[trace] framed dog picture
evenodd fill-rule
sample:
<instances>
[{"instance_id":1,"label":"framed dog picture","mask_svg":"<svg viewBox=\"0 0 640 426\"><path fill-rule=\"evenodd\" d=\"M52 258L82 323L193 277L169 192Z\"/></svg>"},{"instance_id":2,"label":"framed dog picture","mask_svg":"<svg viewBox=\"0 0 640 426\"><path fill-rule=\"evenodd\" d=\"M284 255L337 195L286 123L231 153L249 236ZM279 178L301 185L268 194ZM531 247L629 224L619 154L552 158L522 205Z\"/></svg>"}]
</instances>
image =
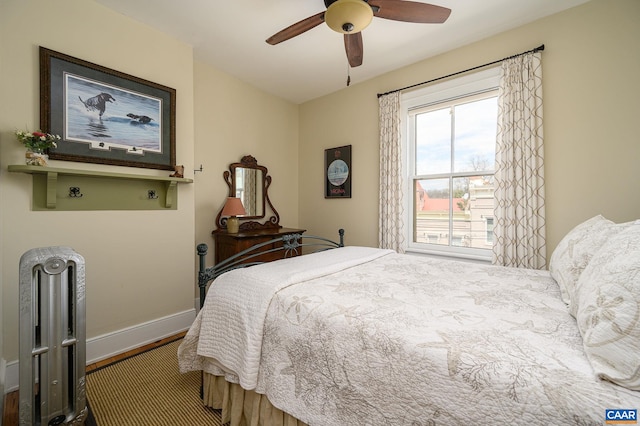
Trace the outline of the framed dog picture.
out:
<instances>
[{"instance_id":1,"label":"framed dog picture","mask_svg":"<svg viewBox=\"0 0 640 426\"><path fill-rule=\"evenodd\" d=\"M49 151L49 158L54 159L168 170L173 170L175 165L175 113L176 93L174 89L57 52L40 47L40 83L41 101L40 110L41 130L48 133L57 134L62 138L57 147Z\"/></svg>"},{"instance_id":2,"label":"framed dog picture","mask_svg":"<svg viewBox=\"0 0 640 426\"><path fill-rule=\"evenodd\" d=\"M325 150L325 198L351 198L351 184L352 180L351 157L351 145L339 147Z\"/></svg>"}]
</instances>

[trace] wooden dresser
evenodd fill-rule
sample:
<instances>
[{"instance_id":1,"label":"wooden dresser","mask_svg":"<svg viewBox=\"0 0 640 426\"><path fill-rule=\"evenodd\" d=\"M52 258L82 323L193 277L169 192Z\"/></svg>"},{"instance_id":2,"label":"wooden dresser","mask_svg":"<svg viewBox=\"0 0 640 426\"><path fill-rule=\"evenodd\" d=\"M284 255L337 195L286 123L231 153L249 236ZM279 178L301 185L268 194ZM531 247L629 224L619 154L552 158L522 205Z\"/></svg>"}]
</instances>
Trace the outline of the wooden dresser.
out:
<instances>
[{"instance_id":1,"label":"wooden dresser","mask_svg":"<svg viewBox=\"0 0 640 426\"><path fill-rule=\"evenodd\" d=\"M307 231L302 229L282 228L270 228L266 229L241 230L235 234L230 234L224 229L218 229L211 232L215 242L215 263L217 264L225 259L254 245L290 234L302 234ZM250 261L266 262L281 259L283 255L283 251L279 251L275 253L266 253L255 257ZM261 248L260 251L266 251L277 247L282 246L282 242L267 245Z\"/></svg>"}]
</instances>

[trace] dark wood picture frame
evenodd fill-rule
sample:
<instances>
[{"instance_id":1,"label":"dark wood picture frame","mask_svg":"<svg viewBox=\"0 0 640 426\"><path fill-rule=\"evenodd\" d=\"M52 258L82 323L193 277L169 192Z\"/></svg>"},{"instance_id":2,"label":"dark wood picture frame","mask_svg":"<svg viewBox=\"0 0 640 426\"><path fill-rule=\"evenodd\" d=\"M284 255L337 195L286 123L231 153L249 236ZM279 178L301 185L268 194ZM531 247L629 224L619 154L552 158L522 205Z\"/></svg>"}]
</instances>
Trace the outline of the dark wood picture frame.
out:
<instances>
[{"instance_id":1,"label":"dark wood picture frame","mask_svg":"<svg viewBox=\"0 0 640 426\"><path fill-rule=\"evenodd\" d=\"M57 147L49 150L49 157L53 159L134 167L173 170L176 163L175 139L176 93L174 89L51 50L40 46L40 123L42 131L62 136Z\"/></svg>"},{"instance_id":2,"label":"dark wood picture frame","mask_svg":"<svg viewBox=\"0 0 640 426\"><path fill-rule=\"evenodd\" d=\"M324 169L325 179L325 198L351 198L352 174L353 176L351 162L352 156L351 149L351 145L338 147L325 150L325 165Z\"/></svg>"}]
</instances>

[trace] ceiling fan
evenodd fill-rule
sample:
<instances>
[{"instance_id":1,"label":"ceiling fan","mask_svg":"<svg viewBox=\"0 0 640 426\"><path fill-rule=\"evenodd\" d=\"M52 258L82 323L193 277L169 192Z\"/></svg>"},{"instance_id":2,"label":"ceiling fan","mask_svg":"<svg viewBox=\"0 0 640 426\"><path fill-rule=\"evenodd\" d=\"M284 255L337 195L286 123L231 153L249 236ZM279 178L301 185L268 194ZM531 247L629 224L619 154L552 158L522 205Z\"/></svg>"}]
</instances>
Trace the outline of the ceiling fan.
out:
<instances>
[{"instance_id":1,"label":"ceiling fan","mask_svg":"<svg viewBox=\"0 0 640 426\"><path fill-rule=\"evenodd\" d=\"M350 67L360 66L363 61L363 45L361 31L368 26L374 17L406 22L421 23L444 23L451 13L450 9L435 5L405 0L324 0L326 10L302 20L282 30L265 40L269 45L275 45L299 35L325 22L332 30L344 34L345 49Z\"/></svg>"}]
</instances>

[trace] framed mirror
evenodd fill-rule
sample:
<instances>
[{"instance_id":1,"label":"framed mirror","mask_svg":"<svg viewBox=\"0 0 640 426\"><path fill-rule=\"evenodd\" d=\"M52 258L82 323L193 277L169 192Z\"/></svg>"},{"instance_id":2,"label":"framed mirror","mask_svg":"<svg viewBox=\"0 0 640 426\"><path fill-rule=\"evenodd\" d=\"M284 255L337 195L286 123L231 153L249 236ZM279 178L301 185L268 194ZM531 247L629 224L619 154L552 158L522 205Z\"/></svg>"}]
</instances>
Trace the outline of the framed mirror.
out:
<instances>
[{"instance_id":1,"label":"framed mirror","mask_svg":"<svg viewBox=\"0 0 640 426\"><path fill-rule=\"evenodd\" d=\"M253 229L280 228L279 221L279 215L271 203L268 194L268 189L271 183L271 178L266 167L258 164L256 159L250 155L242 157L241 162L229 164L229 170L223 173L223 177L229 188L228 196L239 198L244 206L246 214L237 217L240 221L240 231ZM226 229L227 218L221 215L222 209L216 219L216 224L219 229Z\"/></svg>"},{"instance_id":2,"label":"framed mirror","mask_svg":"<svg viewBox=\"0 0 640 426\"><path fill-rule=\"evenodd\" d=\"M232 180L231 186L233 194L231 195L240 199L246 211L246 215L238 216L241 218L263 218L265 210L264 179L265 173L262 168L256 168L241 166L236 163L230 167Z\"/></svg>"}]
</instances>

